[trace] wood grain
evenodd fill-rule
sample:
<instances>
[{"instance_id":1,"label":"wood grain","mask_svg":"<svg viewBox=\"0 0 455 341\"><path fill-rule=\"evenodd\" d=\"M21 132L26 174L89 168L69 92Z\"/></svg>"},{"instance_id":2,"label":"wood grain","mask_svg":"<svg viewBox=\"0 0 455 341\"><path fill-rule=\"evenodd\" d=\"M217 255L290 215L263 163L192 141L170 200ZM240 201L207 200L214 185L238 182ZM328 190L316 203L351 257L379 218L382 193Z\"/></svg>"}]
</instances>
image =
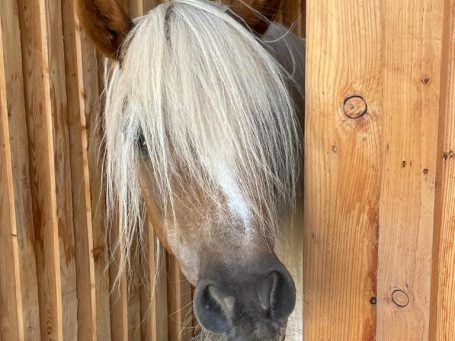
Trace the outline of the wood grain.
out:
<instances>
[{"instance_id":1,"label":"wood grain","mask_svg":"<svg viewBox=\"0 0 455 341\"><path fill-rule=\"evenodd\" d=\"M383 114L382 118L381 157L382 162L380 212L377 338L381 340L415 340L428 339L430 314L430 289L434 224L435 182L439 112L439 102L443 23L443 3L427 0L395 2L386 0L381 2L383 14L383 93L382 98Z\"/></svg>"},{"instance_id":2,"label":"wood grain","mask_svg":"<svg viewBox=\"0 0 455 341\"><path fill-rule=\"evenodd\" d=\"M6 93L6 67L4 55L5 53L3 42L5 32L3 29L3 20L0 16L0 216L2 219L0 225L0 272L3 274L0 279L0 339L9 340L24 340L24 334L21 289L19 273L19 260L17 238L17 232L13 177L13 169L10 138L9 131L8 107Z\"/></svg>"},{"instance_id":3,"label":"wood grain","mask_svg":"<svg viewBox=\"0 0 455 341\"><path fill-rule=\"evenodd\" d=\"M74 232L76 243L76 265L77 275L76 279L78 300L77 318L78 340L96 340L97 333L96 314L96 292L93 247L93 222L91 205L90 180L88 162L88 136L85 111L87 107L85 93L83 57L81 33L77 26L77 22L74 1L64 0L62 4L63 13L67 14L63 23L65 50L66 90L68 105L68 115L71 163L71 178L73 185L72 193Z\"/></svg>"},{"instance_id":4,"label":"wood grain","mask_svg":"<svg viewBox=\"0 0 455 341\"><path fill-rule=\"evenodd\" d=\"M95 49L77 22L76 27L79 34L81 47L82 87L80 94L85 103L84 115L81 119L82 126L86 128L88 157L85 171L89 173L90 193L86 196L91 198L90 212L92 216L92 227L93 249L91 250L94 260L96 303L97 340L111 340L110 297L109 266L109 252L108 233L102 169L103 162L103 123L100 117L102 108L100 94L102 88L99 82L104 72Z\"/></svg>"},{"instance_id":5,"label":"wood grain","mask_svg":"<svg viewBox=\"0 0 455 341\"><path fill-rule=\"evenodd\" d=\"M50 93L50 59L48 47L47 22L45 4L43 0L31 2L18 0L23 58L25 93L28 132L30 148L29 150L32 194L33 222L34 227L33 234L37 268L38 291L40 306L40 332L42 339L63 340L63 320L58 223L58 214L56 188L54 134L52 117L53 113L53 106Z\"/></svg>"},{"instance_id":6,"label":"wood grain","mask_svg":"<svg viewBox=\"0 0 455 341\"><path fill-rule=\"evenodd\" d=\"M54 162L55 190L57 212L59 245L62 305L62 326L64 340L77 340L78 331L77 326L77 312L78 304L76 282L76 267L72 195L73 191L72 184L72 176L68 114L68 109L66 87L65 60L63 36L62 0L46 0L41 3L44 14L41 18L46 26L45 38L48 56L50 112L52 116Z\"/></svg>"},{"instance_id":7,"label":"wood grain","mask_svg":"<svg viewBox=\"0 0 455 341\"><path fill-rule=\"evenodd\" d=\"M8 38L3 41L4 65L6 88L3 92L6 97L6 102L8 113L8 130L12 159L11 158L13 177L14 199L18 247L20 271L20 284L22 300L22 308L24 335L24 340L37 340L40 328L40 318L38 296L38 290L34 244L34 234L28 148L29 142L27 134L26 115L24 100L24 78L22 68L21 34L19 26L19 16L17 2L13 0L5 0L0 3L0 14L2 25L2 36Z\"/></svg>"},{"instance_id":8,"label":"wood grain","mask_svg":"<svg viewBox=\"0 0 455 341\"><path fill-rule=\"evenodd\" d=\"M304 238L303 249L304 271L303 277L304 297L304 340L373 340L376 333L376 307L373 303L376 295L377 247L379 216L380 125L382 86L381 81L382 73L381 42L380 1L359 2L350 0L327 2L308 0L307 5L307 38L305 156L304 179ZM363 96L368 104L368 114L358 119L352 119L346 116L342 109L345 98L355 94Z\"/></svg>"},{"instance_id":9,"label":"wood grain","mask_svg":"<svg viewBox=\"0 0 455 341\"><path fill-rule=\"evenodd\" d=\"M183 275L177 261L173 256L168 254L166 264L168 283L167 293L169 340L182 341L190 340L192 336L192 310L191 287Z\"/></svg>"},{"instance_id":10,"label":"wood grain","mask_svg":"<svg viewBox=\"0 0 455 341\"><path fill-rule=\"evenodd\" d=\"M168 341L168 318L167 295L166 260L166 252L159 242L153 231L153 227L150 224L145 235L145 248L144 253L141 258L141 266L144 272L144 277L141 289L141 319L142 323L141 330L141 340L145 341L149 340L164 341Z\"/></svg>"},{"instance_id":11,"label":"wood grain","mask_svg":"<svg viewBox=\"0 0 455 341\"><path fill-rule=\"evenodd\" d=\"M445 2L444 15L444 28L441 76L441 85L439 131L437 154L435 216L434 222L436 231L435 236L433 256L433 266L432 301L430 327L430 340L450 340L455 334L455 210L455 107L453 100L455 96L455 2L451 0Z\"/></svg>"}]
</instances>

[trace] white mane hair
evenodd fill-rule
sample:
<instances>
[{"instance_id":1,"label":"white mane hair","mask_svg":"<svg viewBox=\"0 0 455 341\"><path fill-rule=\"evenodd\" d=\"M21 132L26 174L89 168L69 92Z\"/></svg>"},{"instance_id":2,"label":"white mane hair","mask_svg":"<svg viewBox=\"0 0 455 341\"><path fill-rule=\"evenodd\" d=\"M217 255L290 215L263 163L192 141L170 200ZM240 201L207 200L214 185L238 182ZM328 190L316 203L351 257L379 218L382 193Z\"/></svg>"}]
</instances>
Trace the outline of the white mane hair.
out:
<instances>
[{"instance_id":1,"label":"white mane hair","mask_svg":"<svg viewBox=\"0 0 455 341\"><path fill-rule=\"evenodd\" d=\"M188 178L214 202L214 207L226 206L226 199L219 195L224 192L231 202L240 197L246 200L242 203L229 203L239 212L252 221L266 233L276 233L279 206L293 203L297 187L300 159L299 135L300 131L296 116L296 108L289 88L293 75L273 56L274 42L267 43L257 37L228 13L225 7L203 0L177 0L160 5L135 21L135 27L127 39L121 64L106 66L105 113L106 174L109 211L118 213L121 254L126 255L119 268L127 267L135 238L142 229L144 208L138 177L138 157L148 158L153 172L157 203L162 210L166 226L179 226L175 216L173 191L175 181ZM274 26L275 40L286 40L286 30ZM291 59L299 57L287 51L283 51ZM138 146L138 138L142 141L145 152Z\"/></svg>"}]
</instances>

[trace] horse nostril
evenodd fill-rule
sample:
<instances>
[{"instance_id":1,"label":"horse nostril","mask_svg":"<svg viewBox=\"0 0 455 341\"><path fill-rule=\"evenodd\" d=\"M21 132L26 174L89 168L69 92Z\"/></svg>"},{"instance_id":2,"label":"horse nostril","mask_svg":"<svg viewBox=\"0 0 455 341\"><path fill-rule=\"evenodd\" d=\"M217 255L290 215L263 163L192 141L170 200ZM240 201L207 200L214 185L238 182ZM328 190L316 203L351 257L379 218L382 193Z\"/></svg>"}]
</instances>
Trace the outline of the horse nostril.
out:
<instances>
[{"instance_id":1,"label":"horse nostril","mask_svg":"<svg viewBox=\"0 0 455 341\"><path fill-rule=\"evenodd\" d=\"M287 271L272 271L267 277L258 287L258 294L260 306L267 314L270 319L274 321L278 321L286 319L291 314L294 309L296 300L296 292L295 285L290 275Z\"/></svg>"},{"instance_id":2,"label":"horse nostril","mask_svg":"<svg viewBox=\"0 0 455 341\"><path fill-rule=\"evenodd\" d=\"M234 312L235 298L231 296L226 295L213 284L201 283L196 286L193 302L194 312L199 322L205 329L218 334L228 331L231 327L231 318Z\"/></svg>"}]
</instances>

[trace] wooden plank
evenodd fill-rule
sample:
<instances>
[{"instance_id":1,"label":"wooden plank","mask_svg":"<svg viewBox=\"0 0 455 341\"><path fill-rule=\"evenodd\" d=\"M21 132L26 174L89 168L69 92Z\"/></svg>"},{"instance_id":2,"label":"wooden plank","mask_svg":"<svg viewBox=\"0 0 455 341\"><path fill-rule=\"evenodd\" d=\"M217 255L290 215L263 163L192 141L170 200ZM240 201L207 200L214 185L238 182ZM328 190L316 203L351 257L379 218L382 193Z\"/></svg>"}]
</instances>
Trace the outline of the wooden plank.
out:
<instances>
[{"instance_id":1,"label":"wooden plank","mask_svg":"<svg viewBox=\"0 0 455 341\"><path fill-rule=\"evenodd\" d=\"M281 11L281 19L283 24L288 27L292 27L294 32L300 36L303 32L303 27L305 23L304 18L301 11L302 7L306 0L286 0L282 2L280 13Z\"/></svg>"},{"instance_id":2,"label":"wooden plank","mask_svg":"<svg viewBox=\"0 0 455 341\"><path fill-rule=\"evenodd\" d=\"M168 335L168 318L166 272L166 253L164 249L158 241L153 231L153 227L150 224L145 235L145 245L141 266L144 273L144 278L141 289L141 318L142 324L141 329L141 340L146 341L150 340L163 341L169 340Z\"/></svg>"},{"instance_id":3,"label":"wooden plank","mask_svg":"<svg viewBox=\"0 0 455 341\"><path fill-rule=\"evenodd\" d=\"M50 66L47 36L47 17L43 0L33 2L18 0L21 31L25 85L25 98L30 148L30 166L32 177L32 198L34 221L34 242L37 265L39 295L40 301L40 314L41 336L44 339L63 340L62 299L57 210L56 183L54 151L54 135L52 117L52 102L50 94Z\"/></svg>"},{"instance_id":4,"label":"wooden plank","mask_svg":"<svg viewBox=\"0 0 455 341\"><path fill-rule=\"evenodd\" d=\"M128 319L128 290L127 271L124 271L119 275L121 260L124 256L120 253L124 250L117 248L118 234L118 221L117 217L113 217L114 219L109 235L110 239L109 241L110 259L111 260L109 268L110 282L111 287L110 292L110 302L111 336L113 341L128 341L128 328L129 324Z\"/></svg>"},{"instance_id":5,"label":"wooden plank","mask_svg":"<svg viewBox=\"0 0 455 341\"><path fill-rule=\"evenodd\" d=\"M303 275L303 254L302 250L303 240L303 202L302 207L286 218L282 224L279 236L277 240L276 249L276 253L281 261L290 272L295 282L297 295L296 300L296 305L293 314L289 317L287 327L286 340L293 341L303 341L303 285L302 281Z\"/></svg>"},{"instance_id":6,"label":"wooden plank","mask_svg":"<svg viewBox=\"0 0 455 341\"><path fill-rule=\"evenodd\" d=\"M181 271L177 261L173 256L168 254L166 265L168 281L168 286L167 290L168 298L168 315L169 340L182 341L190 340L192 336L192 307L191 286L187 281Z\"/></svg>"},{"instance_id":7,"label":"wooden plank","mask_svg":"<svg viewBox=\"0 0 455 341\"><path fill-rule=\"evenodd\" d=\"M455 91L455 0L445 1L444 16L444 25L443 48L441 76L441 94L436 176L435 225L435 235L433 255L432 298L430 334L430 340L450 340L455 334L455 209Z\"/></svg>"},{"instance_id":8,"label":"wooden plank","mask_svg":"<svg viewBox=\"0 0 455 341\"><path fill-rule=\"evenodd\" d=\"M70 140L68 126L68 112L66 86L62 13L62 0L45 0L41 3L43 10L46 27L45 36L48 54L49 80L49 95L53 126L54 162L56 200L58 227L61 283L63 334L64 340L77 340L77 310L78 306L76 276L76 267L72 195L72 178L70 152Z\"/></svg>"},{"instance_id":9,"label":"wooden plank","mask_svg":"<svg viewBox=\"0 0 455 341\"><path fill-rule=\"evenodd\" d=\"M7 106L9 120L8 120L12 161L14 195L20 271L20 284L22 300L22 308L24 335L24 340L39 340L40 318L38 296L38 290L34 244L34 234L30 177L26 116L24 100L24 78L22 70L21 34L19 26L19 18L17 2L13 0L5 0L0 3L0 14L2 25L2 33L4 37L9 37L3 43L5 74Z\"/></svg>"},{"instance_id":10,"label":"wooden plank","mask_svg":"<svg viewBox=\"0 0 455 341\"><path fill-rule=\"evenodd\" d=\"M409 0L401 1L383 0L382 4L384 44L382 48L384 58L383 89L383 128L381 153L382 167L380 210L379 257L378 280L378 328L377 339L382 340L418 340L427 339L429 334L430 292L434 213L437 134L438 130L443 12L443 3L429 0Z\"/></svg>"},{"instance_id":11,"label":"wooden plank","mask_svg":"<svg viewBox=\"0 0 455 341\"><path fill-rule=\"evenodd\" d=\"M304 340L373 340L376 332L376 285L379 194L379 183L380 123L382 92L381 78L382 74L381 43L382 39L380 15L380 0L359 3L353 0L322 2L317 0L307 0L307 11L312 14L307 17L306 104L304 188L304 242L303 246L304 272L303 280L304 294ZM367 114L359 117L350 112L354 108L360 108L363 101L353 95L363 96L368 106Z\"/></svg>"},{"instance_id":12,"label":"wooden plank","mask_svg":"<svg viewBox=\"0 0 455 341\"><path fill-rule=\"evenodd\" d=\"M103 64L93 45L81 29L77 21L77 29L81 42L81 55L83 82L83 87L79 95L84 99L85 107L85 121L81 118L82 125L87 128L87 139L88 163L91 203L93 247L92 252L94 260L96 302L97 340L111 340L110 298L110 286L109 271L105 271L109 265L109 251L108 234L102 169L103 159L103 123L100 117L102 108L100 94L102 87Z\"/></svg>"},{"instance_id":13,"label":"wooden plank","mask_svg":"<svg viewBox=\"0 0 455 341\"><path fill-rule=\"evenodd\" d=\"M142 0L141 3L142 11L140 11L144 14L145 14L149 11L157 6L161 3L159 0Z\"/></svg>"},{"instance_id":14,"label":"wooden plank","mask_svg":"<svg viewBox=\"0 0 455 341\"><path fill-rule=\"evenodd\" d=\"M96 317L96 292L93 247L93 234L92 209L88 154L88 136L85 112L87 108L84 83L84 67L83 62L81 33L76 22L75 1L63 0L62 9L66 19L64 23L66 83L66 90L68 102L68 113L71 153L71 174L73 186L72 196L74 216L74 230L76 242L76 259L77 273L76 280L79 303L77 312L78 340L96 340L97 332Z\"/></svg>"},{"instance_id":15,"label":"wooden plank","mask_svg":"<svg viewBox=\"0 0 455 341\"><path fill-rule=\"evenodd\" d=\"M138 235L131 251L131 265L132 271L128 271L128 300L127 304L128 322L128 341L141 341L141 313L140 290L140 284L143 279L143 270L141 267L141 257L143 254L143 245Z\"/></svg>"},{"instance_id":16,"label":"wooden plank","mask_svg":"<svg viewBox=\"0 0 455 341\"><path fill-rule=\"evenodd\" d=\"M21 289L19 273L19 260L17 238L17 233L14 191L13 184L13 170L9 129L6 79L6 67L4 55L6 51L4 50L3 39L5 32L3 28L4 22L0 16L0 222L0 272L5 275L0 277L0 340L24 340L24 334Z\"/></svg>"}]
</instances>

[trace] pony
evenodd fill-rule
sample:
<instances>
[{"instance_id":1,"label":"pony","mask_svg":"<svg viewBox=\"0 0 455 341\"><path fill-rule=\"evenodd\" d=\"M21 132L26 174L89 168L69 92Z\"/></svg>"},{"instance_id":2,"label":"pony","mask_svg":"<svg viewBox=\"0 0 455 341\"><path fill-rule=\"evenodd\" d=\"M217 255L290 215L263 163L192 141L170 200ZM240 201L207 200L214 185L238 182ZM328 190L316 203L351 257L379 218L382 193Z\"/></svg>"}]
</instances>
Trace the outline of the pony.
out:
<instances>
[{"instance_id":1,"label":"pony","mask_svg":"<svg viewBox=\"0 0 455 341\"><path fill-rule=\"evenodd\" d=\"M196 318L204 330L228 340L280 340L284 338L287 320L295 307L296 291L293 279L274 251L281 218L285 212L293 207L298 192L301 157L301 115L303 111L304 43L286 28L272 22L280 6L280 1L233 2L229 7L204 0L175 0L158 6L142 17L132 20L115 0L78 0L78 15L82 27L107 59L105 70L104 110L105 175L108 209L118 217L119 238L118 245L122 254L120 269L130 269L134 240L144 232L145 214L151 220L154 229L165 248L176 256L183 272L195 289L193 307Z\"/></svg>"}]
</instances>

